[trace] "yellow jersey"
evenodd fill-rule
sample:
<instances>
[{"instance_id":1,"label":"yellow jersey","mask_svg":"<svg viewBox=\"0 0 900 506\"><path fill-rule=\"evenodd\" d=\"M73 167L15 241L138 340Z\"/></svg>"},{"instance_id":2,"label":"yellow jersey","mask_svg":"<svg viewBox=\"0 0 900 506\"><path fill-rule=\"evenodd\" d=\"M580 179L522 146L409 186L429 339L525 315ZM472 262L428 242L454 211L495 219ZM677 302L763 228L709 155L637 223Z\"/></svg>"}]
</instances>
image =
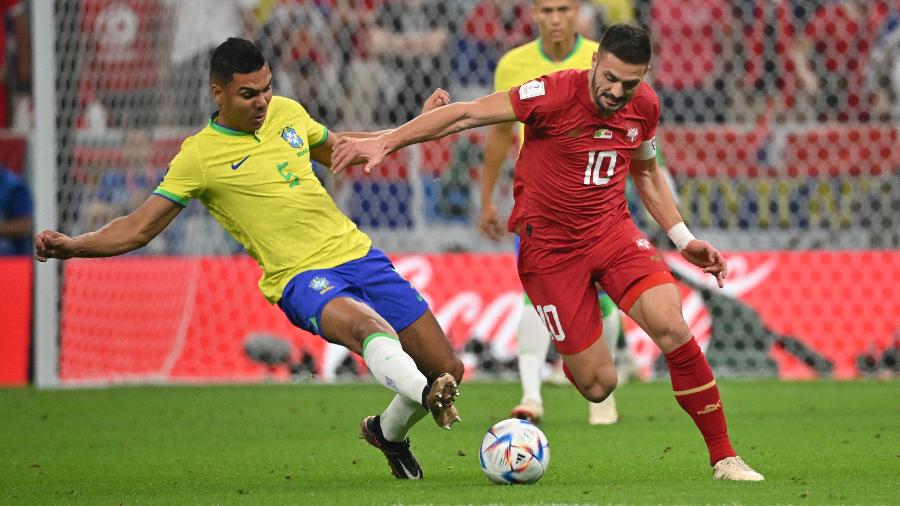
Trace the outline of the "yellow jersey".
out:
<instances>
[{"instance_id":1,"label":"yellow jersey","mask_svg":"<svg viewBox=\"0 0 900 506\"><path fill-rule=\"evenodd\" d=\"M184 141L179 152L170 163L168 171L154 194L184 206L193 198L198 198L225 230L233 236L257 262L263 271L258 287L271 304L280 300L284 288L295 275L306 270L330 268L365 256L371 247L371 239L340 211L314 174L310 160L310 148L323 144L327 140L328 130L310 117L300 103L287 98L275 96L270 102L265 121L257 132L250 134L229 129L215 123L217 113L213 115L204 129Z\"/></svg>"},{"instance_id":2,"label":"yellow jersey","mask_svg":"<svg viewBox=\"0 0 900 506\"><path fill-rule=\"evenodd\" d=\"M576 35L576 41L570 54L560 61L553 61L543 51L540 38L510 50L499 60L495 72L495 91L504 91L541 76L562 70L573 69L590 69L592 60L592 55L599 46L598 42ZM524 125L520 124L519 138L521 143L524 137L523 133Z\"/></svg>"}]
</instances>

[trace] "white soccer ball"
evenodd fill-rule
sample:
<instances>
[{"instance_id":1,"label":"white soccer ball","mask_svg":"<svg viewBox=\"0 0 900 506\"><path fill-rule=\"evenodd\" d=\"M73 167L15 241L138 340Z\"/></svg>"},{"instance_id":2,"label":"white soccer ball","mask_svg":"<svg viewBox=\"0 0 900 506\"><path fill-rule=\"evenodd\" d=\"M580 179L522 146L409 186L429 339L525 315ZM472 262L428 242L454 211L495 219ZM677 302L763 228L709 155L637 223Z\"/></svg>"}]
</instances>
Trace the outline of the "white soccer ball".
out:
<instances>
[{"instance_id":1,"label":"white soccer ball","mask_svg":"<svg viewBox=\"0 0 900 506\"><path fill-rule=\"evenodd\" d=\"M493 425L484 436L481 446L480 455L481 467L489 479L498 484L529 484L537 482L545 473L549 465L550 457L549 444L545 435L538 427L527 421L518 419L507 419Z\"/></svg>"}]
</instances>

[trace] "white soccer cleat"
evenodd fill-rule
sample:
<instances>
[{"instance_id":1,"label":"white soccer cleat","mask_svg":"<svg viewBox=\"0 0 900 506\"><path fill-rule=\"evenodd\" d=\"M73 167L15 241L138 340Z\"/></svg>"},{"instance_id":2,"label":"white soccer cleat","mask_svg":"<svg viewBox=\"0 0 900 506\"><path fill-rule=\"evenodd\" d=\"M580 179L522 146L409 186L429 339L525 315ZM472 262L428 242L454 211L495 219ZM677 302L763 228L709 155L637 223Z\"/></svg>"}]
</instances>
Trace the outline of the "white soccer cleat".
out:
<instances>
[{"instance_id":1,"label":"white soccer cleat","mask_svg":"<svg viewBox=\"0 0 900 506\"><path fill-rule=\"evenodd\" d=\"M535 425L539 425L543 416L543 408L541 403L530 399L527 399L512 409L510 417L529 421L530 422Z\"/></svg>"},{"instance_id":2,"label":"white soccer cleat","mask_svg":"<svg viewBox=\"0 0 900 506\"><path fill-rule=\"evenodd\" d=\"M614 397L611 393L606 399L599 403L589 403L589 423L592 425L611 425L617 423L618 419L617 409Z\"/></svg>"},{"instance_id":3,"label":"white soccer cleat","mask_svg":"<svg viewBox=\"0 0 900 506\"><path fill-rule=\"evenodd\" d=\"M714 480L742 481L764 481L764 476L754 470L738 456L724 458L713 465L713 476Z\"/></svg>"}]
</instances>

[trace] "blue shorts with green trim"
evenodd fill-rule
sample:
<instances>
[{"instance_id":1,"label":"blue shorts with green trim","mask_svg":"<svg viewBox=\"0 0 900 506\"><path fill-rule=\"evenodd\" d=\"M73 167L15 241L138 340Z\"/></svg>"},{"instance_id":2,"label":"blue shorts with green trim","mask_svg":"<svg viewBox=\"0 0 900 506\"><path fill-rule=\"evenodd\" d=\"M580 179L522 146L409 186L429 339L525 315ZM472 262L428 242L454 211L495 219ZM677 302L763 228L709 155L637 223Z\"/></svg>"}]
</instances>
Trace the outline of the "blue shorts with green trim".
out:
<instances>
[{"instance_id":1,"label":"blue shorts with green trim","mask_svg":"<svg viewBox=\"0 0 900 506\"><path fill-rule=\"evenodd\" d=\"M321 329L321 313L326 304L337 297L348 297L368 305L391 325L398 332L415 322L428 308L428 304L413 286L395 271L393 265L383 252L372 247L366 256L332 268L306 271L295 276L286 286L278 305L294 325L311 333L325 337Z\"/></svg>"}]
</instances>

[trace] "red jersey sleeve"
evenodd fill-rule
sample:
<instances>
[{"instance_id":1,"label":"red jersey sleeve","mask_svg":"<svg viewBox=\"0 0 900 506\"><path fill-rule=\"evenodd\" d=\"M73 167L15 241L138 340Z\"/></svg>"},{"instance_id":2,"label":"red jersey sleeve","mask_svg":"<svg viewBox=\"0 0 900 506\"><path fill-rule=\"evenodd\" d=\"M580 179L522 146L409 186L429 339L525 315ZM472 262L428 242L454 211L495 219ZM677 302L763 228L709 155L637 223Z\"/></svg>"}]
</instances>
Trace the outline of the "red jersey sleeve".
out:
<instances>
[{"instance_id":1,"label":"red jersey sleeve","mask_svg":"<svg viewBox=\"0 0 900 506\"><path fill-rule=\"evenodd\" d=\"M540 128L545 121L548 113L552 113L566 108L573 93L573 74L580 74L580 71L563 71L545 75L510 89L508 93L515 114L518 120L533 127Z\"/></svg>"}]
</instances>

